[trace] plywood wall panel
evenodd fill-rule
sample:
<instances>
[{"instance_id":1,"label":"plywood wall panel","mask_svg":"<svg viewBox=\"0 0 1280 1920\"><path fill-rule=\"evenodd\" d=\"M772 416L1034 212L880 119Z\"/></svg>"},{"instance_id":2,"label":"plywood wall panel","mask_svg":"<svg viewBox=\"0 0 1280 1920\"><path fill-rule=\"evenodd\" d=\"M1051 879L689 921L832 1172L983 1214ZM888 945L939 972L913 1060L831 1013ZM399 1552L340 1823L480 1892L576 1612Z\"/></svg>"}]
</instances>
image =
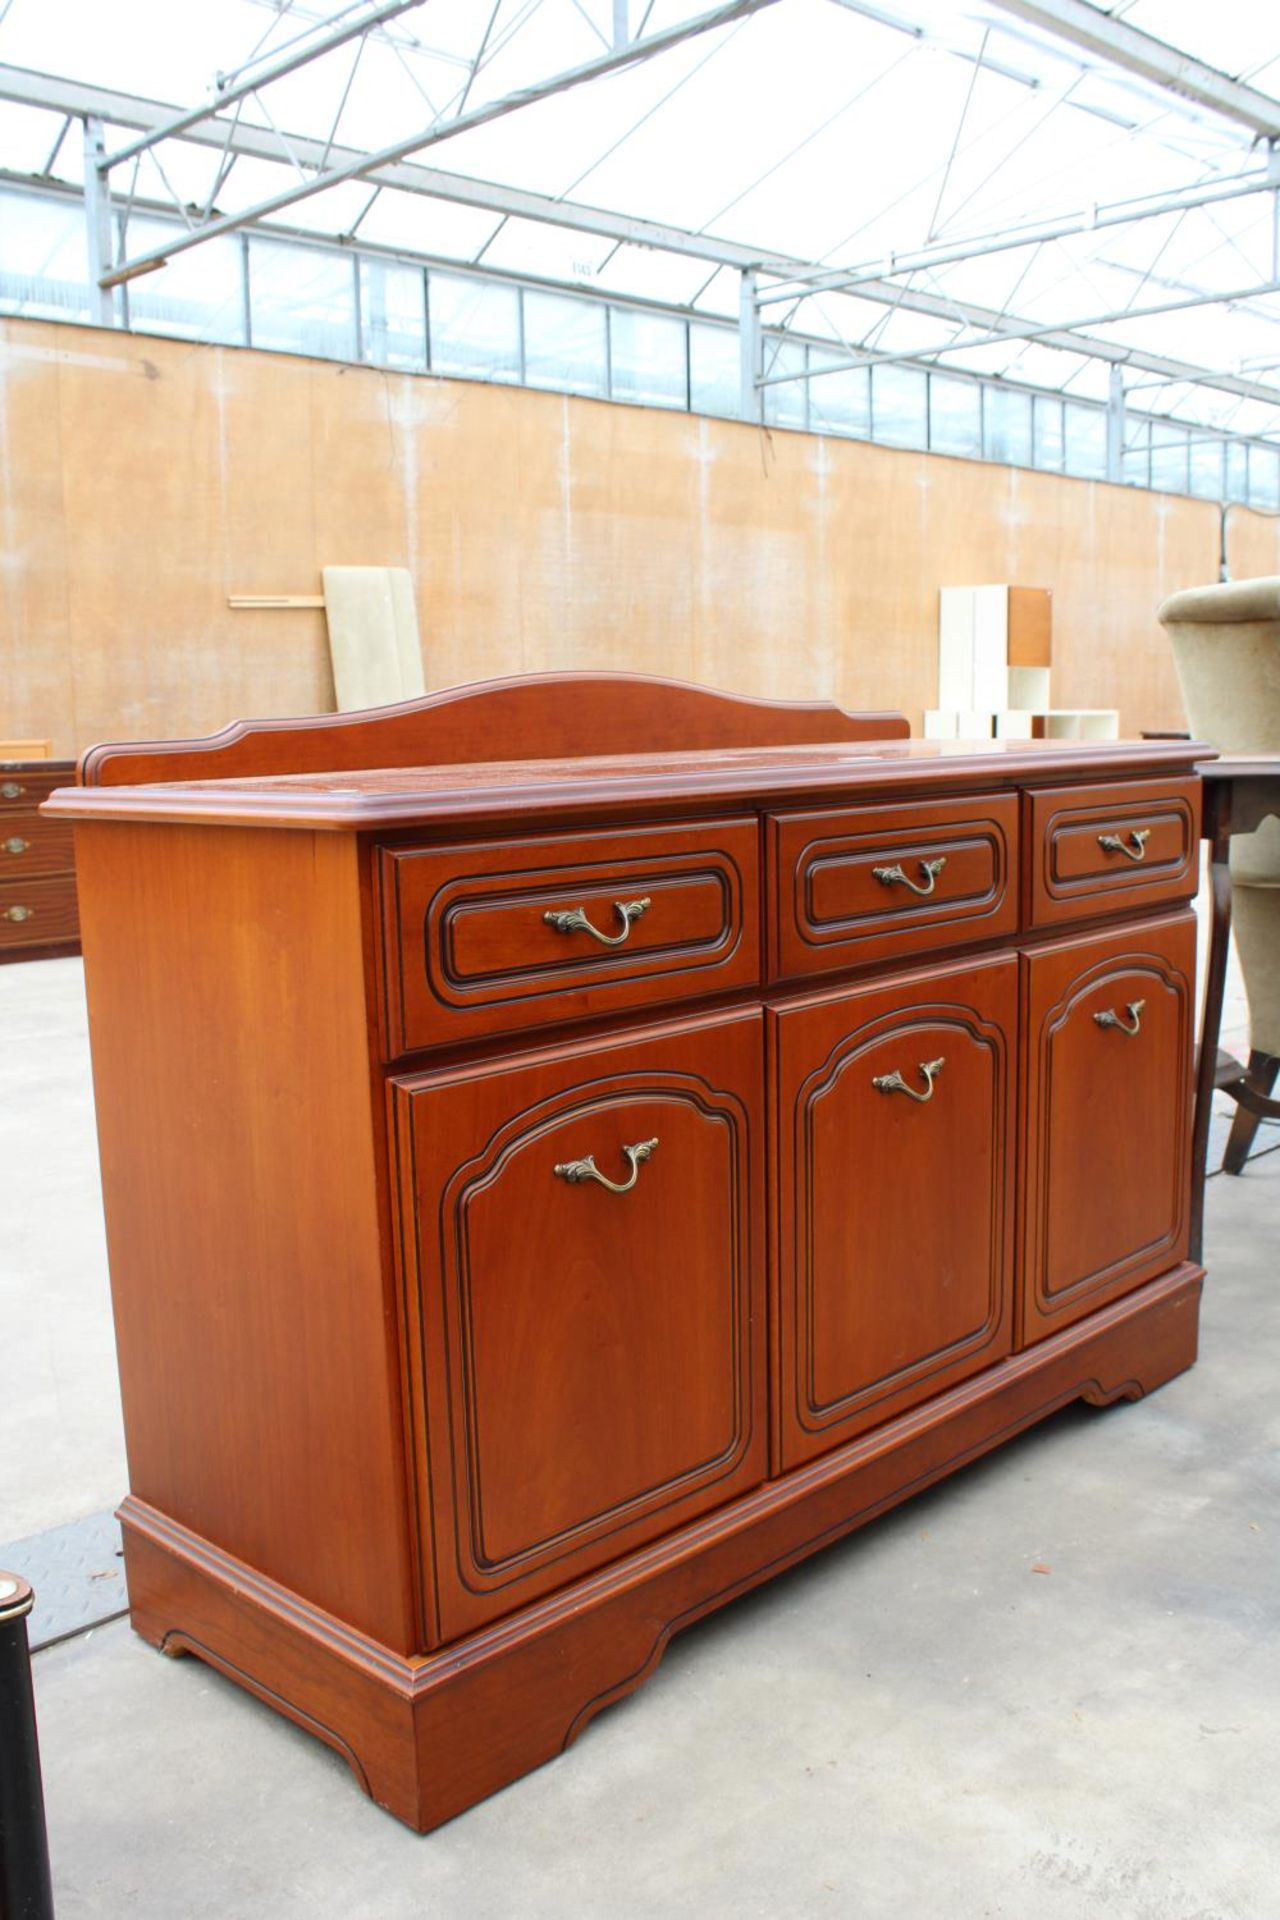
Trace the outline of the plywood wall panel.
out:
<instances>
[{"instance_id":1,"label":"plywood wall panel","mask_svg":"<svg viewBox=\"0 0 1280 1920\"><path fill-rule=\"evenodd\" d=\"M151 734L173 714L189 719L191 660L216 651L225 621L219 590L222 571L222 493L218 462L217 404L207 359L190 351L152 358L145 342L130 341L124 353L61 356L55 393L62 455L68 597L78 725L88 733Z\"/></svg>"},{"instance_id":2,"label":"plywood wall panel","mask_svg":"<svg viewBox=\"0 0 1280 1920\"><path fill-rule=\"evenodd\" d=\"M240 716L327 710L334 703L322 613L231 611L229 593L318 592L323 564L404 565L413 573L429 685L552 668L631 669L678 675L740 691L904 708L915 721L935 700L938 587L1002 580L1054 591L1054 700L1066 706L1119 706L1124 730L1182 724L1181 702L1155 609L1169 591L1218 577L1219 511L1215 504L914 452L541 393L13 320L0 325L0 521L6 548L0 595L0 714L9 732L50 735L62 754L102 737L209 732ZM1280 572L1276 520L1233 509L1228 539L1235 574Z\"/></svg>"},{"instance_id":3,"label":"plywood wall panel","mask_svg":"<svg viewBox=\"0 0 1280 1920\"><path fill-rule=\"evenodd\" d=\"M53 739L55 753L75 732L75 686L68 609L68 575L62 491L63 465L57 410L49 402L56 380L56 358L38 333L0 321L0 729L0 737Z\"/></svg>"},{"instance_id":4,"label":"plywood wall panel","mask_svg":"<svg viewBox=\"0 0 1280 1920\"><path fill-rule=\"evenodd\" d=\"M1227 524L1227 553L1233 578L1243 578L1280 575L1280 515L1257 512L1234 506L1229 512Z\"/></svg>"},{"instance_id":5,"label":"plywood wall panel","mask_svg":"<svg viewBox=\"0 0 1280 1920\"><path fill-rule=\"evenodd\" d=\"M201 715L190 730L209 731L208 707L234 707L237 717L330 709L335 703L323 612L318 610L268 611L227 608L228 596L269 593L318 594L321 590L316 538L315 435L311 366L305 361L283 359L278 370L267 356L214 348L221 520L223 549L219 576L218 629L229 657L203 663L191 696ZM182 459L181 448L170 447L170 457Z\"/></svg>"}]
</instances>

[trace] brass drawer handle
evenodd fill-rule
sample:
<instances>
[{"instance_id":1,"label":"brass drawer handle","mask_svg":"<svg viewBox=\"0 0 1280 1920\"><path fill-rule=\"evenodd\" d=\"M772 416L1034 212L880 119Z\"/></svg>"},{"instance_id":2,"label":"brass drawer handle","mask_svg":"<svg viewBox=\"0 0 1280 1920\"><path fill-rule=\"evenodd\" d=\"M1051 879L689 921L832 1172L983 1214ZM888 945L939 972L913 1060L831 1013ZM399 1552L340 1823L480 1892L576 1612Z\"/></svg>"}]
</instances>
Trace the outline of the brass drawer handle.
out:
<instances>
[{"instance_id":1,"label":"brass drawer handle","mask_svg":"<svg viewBox=\"0 0 1280 1920\"><path fill-rule=\"evenodd\" d=\"M7 921L12 923L21 924L33 917L34 909L24 905L13 905L4 910L3 918Z\"/></svg>"},{"instance_id":2,"label":"brass drawer handle","mask_svg":"<svg viewBox=\"0 0 1280 1920\"><path fill-rule=\"evenodd\" d=\"M20 798L26 790L22 785L13 781L5 781L0 787L0 795L6 800L14 800Z\"/></svg>"},{"instance_id":3,"label":"brass drawer handle","mask_svg":"<svg viewBox=\"0 0 1280 1920\"><path fill-rule=\"evenodd\" d=\"M872 868L873 874L885 886L901 883L920 897L928 896L934 892L937 877L946 865L946 856L939 856L932 860L921 860L919 864L924 876L924 884L919 884L911 879L900 864Z\"/></svg>"},{"instance_id":4,"label":"brass drawer handle","mask_svg":"<svg viewBox=\"0 0 1280 1920\"><path fill-rule=\"evenodd\" d=\"M627 940L633 922L642 916L651 906L651 897L644 897L628 902L614 901L614 910L623 922L621 932L615 935L604 934L590 922L584 910L580 908L564 911L546 911L543 920L564 934L579 930L587 932L600 944L610 947L620 946Z\"/></svg>"},{"instance_id":5,"label":"brass drawer handle","mask_svg":"<svg viewBox=\"0 0 1280 1920\"><path fill-rule=\"evenodd\" d=\"M882 1093L902 1092L915 1102L924 1103L933 1097L935 1077L941 1072L945 1062L944 1056L934 1060L920 1063L918 1069L926 1083L926 1092L919 1093L909 1086L899 1071L873 1077L872 1084Z\"/></svg>"},{"instance_id":6,"label":"brass drawer handle","mask_svg":"<svg viewBox=\"0 0 1280 1920\"><path fill-rule=\"evenodd\" d=\"M1135 829L1127 835L1128 843L1116 834L1097 834L1098 845L1105 851L1120 853L1135 863L1145 860L1146 844L1150 836L1150 829Z\"/></svg>"},{"instance_id":7,"label":"brass drawer handle","mask_svg":"<svg viewBox=\"0 0 1280 1920\"><path fill-rule=\"evenodd\" d=\"M1104 1028L1114 1028L1129 1037L1137 1036L1141 1028L1141 1018L1146 1000L1137 1000L1128 1004L1126 1010L1129 1016L1129 1024L1113 1010L1107 1010L1095 1013L1094 1017L1097 1024Z\"/></svg>"},{"instance_id":8,"label":"brass drawer handle","mask_svg":"<svg viewBox=\"0 0 1280 1920\"><path fill-rule=\"evenodd\" d=\"M554 1174L572 1184L595 1181L611 1193L626 1194L637 1184L639 1165L649 1159L659 1143L657 1137L635 1144L623 1146L622 1152L631 1164L630 1178L622 1184L613 1182L599 1172L592 1155L579 1160L558 1164L554 1168Z\"/></svg>"},{"instance_id":9,"label":"brass drawer handle","mask_svg":"<svg viewBox=\"0 0 1280 1920\"><path fill-rule=\"evenodd\" d=\"M4 843L4 852L15 856L20 855L29 849L30 843L26 840L17 836L7 839Z\"/></svg>"}]
</instances>

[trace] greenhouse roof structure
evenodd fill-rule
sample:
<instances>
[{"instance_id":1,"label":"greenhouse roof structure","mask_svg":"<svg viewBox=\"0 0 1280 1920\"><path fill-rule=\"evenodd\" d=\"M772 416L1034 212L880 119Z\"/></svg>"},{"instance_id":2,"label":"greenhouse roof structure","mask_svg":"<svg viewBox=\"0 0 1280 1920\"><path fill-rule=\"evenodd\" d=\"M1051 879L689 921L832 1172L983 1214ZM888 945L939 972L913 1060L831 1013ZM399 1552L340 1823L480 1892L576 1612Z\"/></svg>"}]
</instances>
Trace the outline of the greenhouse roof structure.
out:
<instances>
[{"instance_id":1,"label":"greenhouse roof structure","mask_svg":"<svg viewBox=\"0 0 1280 1920\"><path fill-rule=\"evenodd\" d=\"M83 213L92 319L118 321L122 289L196 282L220 246L247 230L426 260L737 325L744 410L760 416L768 390L800 378L787 336L809 342L802 375L811 383L897 362L1006 381L1267 441L1280 432L1280 20L1254 0L1119 0L1107 9L1082 0L718 0L212 0L178 10L160 0L0 0L0 164L7 182L77 196Z\"/></svg>"}]
</instances>

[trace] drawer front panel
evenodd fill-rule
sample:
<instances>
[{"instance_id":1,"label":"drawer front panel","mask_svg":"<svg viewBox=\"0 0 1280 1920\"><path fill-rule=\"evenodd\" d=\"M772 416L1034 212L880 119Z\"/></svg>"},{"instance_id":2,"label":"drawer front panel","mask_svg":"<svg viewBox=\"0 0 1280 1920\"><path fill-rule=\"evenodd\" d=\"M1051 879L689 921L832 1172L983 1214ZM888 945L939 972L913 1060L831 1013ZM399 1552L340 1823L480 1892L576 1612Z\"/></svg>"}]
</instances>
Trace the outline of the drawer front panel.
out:
<instances>
[{"instance_id":1,"label":"drawer front panel","mask_svg":"<svg viewBox=\"0 0 1280 1920\"><path fill-rule=\"evenodd\" d=\"M1018 925L1016 897L1018 802L1013 794L902 805L853 808L770 817L770 861L777 905L771 977L785 979L1009 933Z\"/></svg>"},{"instance_id":2,"label":"drawer front panel","mask_svg":"<svg viewBox=\"0 0 1280 1920\"><path fill-rule=\"evenodd\" d=\"M759 980L758 836L755 820L732 819L675 827L417 850L382 849L386 1037L389 1057L466 1035L513 1030L753 985Z\"/></svg>"},{"instance_id":3,"label":"drawer front panel","mask_svg":"<svg viewBox=\"0 0 1280 1920\"><path fill-rule=\"evenodd\" d=\"M1194 896L1199 877L1200 783L1196 779L1043 790L1027 795L1028 921L1036 926L1143 908Z\"/></svg>"},{"instance_id":4,"label":"drawer front panel","mask_svg":"<svg viewBox=\"0 0 1280 1920\"><path fill-rule=\"evenodd\" d=\"M1005 956L904 977L890 986L821 995L783 1005L772 1014L778 1168L778 1465L788 1469L849 1439L1005 1356L1011 1349L1017 960Z\"/></svg>"},{"instance_id":5,"label":"drawer front panel","mask_svg":"<svg viewBox=\"0 0 1280 1920\"><path fill-rule=\"evenodd\" d=\"M51 877L17 878L0 869L0 951L16 951L79 939L79 925L74 875L67 874Z\"/></svg>"},{"instance_id":6,"label":"drawer front panel","mask_svg":"<svg viewBox=\"0 0 1280 1920\"><path fill-rule=\"evenodd\" d=\"M0 828L4 828L10 809L29 811L37 809L53 790L75 784L74 766L69 763L54 767L43 766L37 771L27 766L0 768Z\"/></svg>"},{"instance_id":7,"label":"drawer front panel","mask_svg":"<svg viewBox=\"0 0 1280 1920\"><path fill-rule=\"evenodd\" d=\"M434 1542L435 1589L426 1604L446 1640L513 1609L762 1481L767 1465L762 1208L762 1020L759 1008L654 1031L639 1039L574 1047L528 1060L392 1082L402 1170L401 1235L406 1264L409 1349L423 1465L418 1475L424 1535Z\"/></svg>"},{"instance_id":8,"label":"drawer front panel","mask_svg":"<svg viewBox=\"0 0 1280 1920\"><path fill-rule=\"evenodd\" d=\"M27 876L70 872L75 866L71 822L42 817L33 807L12 806L0 812L0 884L9 885L14 879Z\"/></svg>"},{"instance_id":9,"label":"drawer front panel","mask_svg":"<svg viewBox=\"0 0 1280 1920\"><path fill-rule=\"evenodd\" d=\"M1023 956L1027 1013L1023 1077L1026 1103L1026 1188L1022 1338L1036 1340L1162 1272L1187 1255L1190 1178L1190 1113L1195 1011L1195 920L1189 912L1113 934L1076 937Z\"/></svg>"}]
</instances>

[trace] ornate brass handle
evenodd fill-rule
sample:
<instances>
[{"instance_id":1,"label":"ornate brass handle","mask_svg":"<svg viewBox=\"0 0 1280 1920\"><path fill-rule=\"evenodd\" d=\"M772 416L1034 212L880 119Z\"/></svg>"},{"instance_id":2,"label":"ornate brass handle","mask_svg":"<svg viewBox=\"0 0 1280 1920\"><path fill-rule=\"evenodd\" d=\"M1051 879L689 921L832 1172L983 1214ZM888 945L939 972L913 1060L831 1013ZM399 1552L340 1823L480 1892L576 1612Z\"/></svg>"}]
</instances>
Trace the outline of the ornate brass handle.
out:
<instances>
[{"instance_id":1,"label":"ornate brass handle","mask_svg":"<svg viewBox=\"0 0 1280 1920\"><path fill-rule=\"evenodd\" d=\"M933 1097L935 1079L945 1064L944 1056L934 1060L920 1063L918 1069L926 1084L925 1092L919 1093L909 1086L899 1071L873 1077L872 1084L882 1093L902 1092L917 1103L925 1103Z\"/></svg>"},{"instance_id":2,"label":"ornate brass handle","mask_svg":"<svg viewBox=\"0 0 1280 1920\"><path fill-rule=\"evenodd\" d=\"M627 940L633 922L642 916L651 906L651 897L644 897L628 902L614 901L614 910L622 920L622 931L616 935L609 935L602 932L590 922L584 910L580 908L564 911L548 911L543 914L544 921L563 933L580 930L588 933L600 944L611 947L619 946Z\"/></svg>"},{"instance_id":3,"label":"ornate brass handle","mask_svg":"<svg viewBox=\"0 0 1280 1920\"><path fill-rule=\"evenodd\" d=\"M11 855L17 856L28 850L30 843L23 838L15 836L8 839L4 842L4 851Z\"/></svg>"},{"instance_id":4,"label":"ornate brass handle","mask_svg":"<svg viewBox=\"0 0 1280 1920\"><path fill-rule=\"evenodd\" d=\"M19 799L25 790L21 784L13 781L5 781L0 787L0 796L7 800Z\"/></svg>"},{"instance_id":5,"label":"ornate brass handle","mask_svg":"<svg viewBox=\"0 0 1280 1920\"><path fill-rule=\"evenodd\" d=\"M928 896L934 892L937 877L946 865L946 856L939 856L932 860L918 862L925 877L923 885L911 879L900 864L872 868L873 874L885 886L901 883L917 895Z\"/></svg>"},{"instance_id":6,"label":"ornate brass handle","mask_svg":"<svg viewBox=\"0 0 1280 1920\"><path fill-rule=\"evenodd\" d=\"M623 1147L622 1152L631 1164L630 1178L622 1183L615 1183L600 1173L591 1154L580 1160L557 1164L554 1168L554 1174L572 1184L595 1181L613 1194L626 1194L636 1185L639 1165L649 1159L659 1143L657 1137Z\"/></svg>"},{"instance_id":7,"label":"ornate brass handle","mask_svg":"<svg viewBox=\"0 0 1280 1920\"><path fill-rule=\"evenodd\" d=\"M1129 845L1120 836L1113 834L1097 834L1098 843L1104 851L1120 853L1135 863L1145 860L1146 843L1150 836L1150 829L1136 829L1130 831L1127 837Z\"/></svg>"},{"instance_id":8,"label":"ornate brass handle","mask_svg":"<svg viewBox=\"0 0 1280 1920\"><path fill-rule=\"evenodd\" d=\"M4 919L12 923L22 924L33 916L34 910L24 905L14 905L5 909L3 915Z\"/></svg>"},{"instance_id":9,"label":"ornate brass handle","mask_svg":"<svg viewBox=\"0 0 1280 1920\"><path fill-rule=\"evenodd\" d=\"M1126 1009L1131 1025L1112 1009L1095 1013L1094 1017L1097 1024L1104 1028L1114 1028L1129 1037L1136 1037L1140 1031L1142 1013L1145 1006L1145 1000L1137 1000L1128 1004Z\"/></svg>"}]
</instances>

